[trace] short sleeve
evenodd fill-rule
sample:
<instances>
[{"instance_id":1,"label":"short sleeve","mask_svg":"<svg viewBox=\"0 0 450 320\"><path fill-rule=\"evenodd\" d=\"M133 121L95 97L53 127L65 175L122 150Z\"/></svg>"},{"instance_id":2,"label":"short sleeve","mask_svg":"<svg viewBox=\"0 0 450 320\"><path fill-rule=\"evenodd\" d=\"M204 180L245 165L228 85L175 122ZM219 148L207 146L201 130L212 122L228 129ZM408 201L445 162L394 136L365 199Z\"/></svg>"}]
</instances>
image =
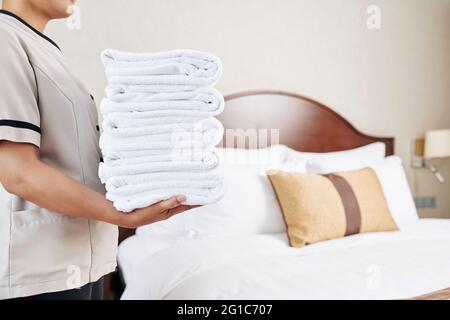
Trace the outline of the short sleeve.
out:
<instances>
[{"instance_id":1,"label":"short sleeve","mask_svg":"<svg viewBox=\"0 0 450 320\"><path fill-rule=\"evenodd\" d=\"M22 143L30 143L40 147L41 134L40 123L40 115L38 105L38 101L37 86L34 71L27 54L17 38L13 36L4 30L0 30L0 35L2 42L0 53L0 140L5 140Z\"/></svg>"}]
</instances>

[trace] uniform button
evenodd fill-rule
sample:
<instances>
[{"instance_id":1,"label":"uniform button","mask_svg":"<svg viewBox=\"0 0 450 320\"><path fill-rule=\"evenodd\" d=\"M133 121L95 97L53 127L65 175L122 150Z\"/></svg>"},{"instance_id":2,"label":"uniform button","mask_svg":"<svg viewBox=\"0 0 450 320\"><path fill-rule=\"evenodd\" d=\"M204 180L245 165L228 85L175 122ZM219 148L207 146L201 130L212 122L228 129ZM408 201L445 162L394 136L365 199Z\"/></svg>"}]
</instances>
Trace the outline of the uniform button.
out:
<instances>
[{"instance_id":1,"label":"uniform button","mask_svg":"<svg viewBox=\"0 0 450 320\"><path fill-rule=\"evenodd\" d=\"M96 129L99 133L100 129L99 125L96 125Z\"/></svg>"},{"instance_id":2,"label":"uniform button","mask_svg":"<svg viewBox=\"0 0 450 320\"><path fill-rule=\"evenodd\" d=\"M96 101L95 100L92 94L90 94L90 97L92 101Z\"/></svg>"}]
</instances>

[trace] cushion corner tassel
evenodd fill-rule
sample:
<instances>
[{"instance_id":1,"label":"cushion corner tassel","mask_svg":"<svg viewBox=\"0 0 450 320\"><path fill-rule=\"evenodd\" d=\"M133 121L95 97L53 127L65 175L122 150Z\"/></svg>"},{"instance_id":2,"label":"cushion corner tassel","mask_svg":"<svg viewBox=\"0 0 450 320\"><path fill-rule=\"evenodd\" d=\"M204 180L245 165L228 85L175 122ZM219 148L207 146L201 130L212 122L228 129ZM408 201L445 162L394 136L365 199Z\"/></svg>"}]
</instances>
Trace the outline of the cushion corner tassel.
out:
<instances>
[{"instance_id":1,"label":"cushion corner tassel","mask_svg":"<svg viewBox=\"0 0 450 320\"><path fill-rule=\"evenodd\" d=\"M193 50L177 50L155 53L130 53L107 48L101 54L108 83L100 108L103 119L100 143L103 159L99 167L99 176L107 191L106 198L111 201L116 209L123 212L131 212L177 195L186 195L186 205L204 205L216 202L224 195L224 182L222 177L218 176L215 169L219 164L219 157L215 146L221 141L224 131L222 124L215 117L224 111L224 99L221 93L212 87L222 76L222 64L219 58L209 53Z\"/></svg>"}]
</instances>

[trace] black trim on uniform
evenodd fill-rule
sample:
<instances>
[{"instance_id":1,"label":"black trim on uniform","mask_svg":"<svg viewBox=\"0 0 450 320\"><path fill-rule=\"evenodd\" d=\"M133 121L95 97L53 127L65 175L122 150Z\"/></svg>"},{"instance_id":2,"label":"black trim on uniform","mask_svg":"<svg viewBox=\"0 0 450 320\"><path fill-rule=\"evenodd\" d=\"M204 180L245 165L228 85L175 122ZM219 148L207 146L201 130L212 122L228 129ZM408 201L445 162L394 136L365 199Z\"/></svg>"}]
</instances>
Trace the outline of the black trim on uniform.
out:
<instances>
[{"instance_id":1,"label":"black trim on uniform","mask_svg":"<svg viewBox=\"0 0 450 320\"><path fill-rule=\"evenodd\" d=\"M13 13L12 12L1 9L0 10L0 14L4 14L12 17L16 19L29 28L38 35L50 42L52 44L61 51L58 45L51 39L39 31L29 24L24 20L18 16Z\"/></svg>"},{"instance_id":2,"label":"black trim on uniform","mask_svg":"<svg viewBox=\"0 0 450 320\"><path fill-rule=\"evenodd\" d=\"M37 126L33 124L27 122L12 120L0 120L0 126L7 126L16 128L27 129L34 131L40 134L41 134L41 129Z\"/></svg>"}]
</instances>

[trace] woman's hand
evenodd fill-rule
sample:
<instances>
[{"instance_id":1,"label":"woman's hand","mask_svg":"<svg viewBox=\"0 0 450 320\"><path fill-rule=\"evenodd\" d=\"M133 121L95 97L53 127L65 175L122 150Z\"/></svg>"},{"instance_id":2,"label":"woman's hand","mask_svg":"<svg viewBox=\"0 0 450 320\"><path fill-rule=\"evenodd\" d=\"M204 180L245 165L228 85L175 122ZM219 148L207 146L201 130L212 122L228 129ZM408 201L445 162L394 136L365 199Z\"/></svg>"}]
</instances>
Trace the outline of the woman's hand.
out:
<instances>
[{"instance_id":1,"label":"woman's hand","mask_svg":"<svg viewBox=\"0 0 450 320\"><path fill-rule=\"evenodd\" d=\"M119 226L126 228L136 228L145 225L168 219L173 216L180 213L193 208L196 206L181 205L186 200L186 196L179 195L168 200L157 203L149 207L141 209L137 209L130 213L121 213L121 217L118 222Z\"/></svg>"}]
</instances>

